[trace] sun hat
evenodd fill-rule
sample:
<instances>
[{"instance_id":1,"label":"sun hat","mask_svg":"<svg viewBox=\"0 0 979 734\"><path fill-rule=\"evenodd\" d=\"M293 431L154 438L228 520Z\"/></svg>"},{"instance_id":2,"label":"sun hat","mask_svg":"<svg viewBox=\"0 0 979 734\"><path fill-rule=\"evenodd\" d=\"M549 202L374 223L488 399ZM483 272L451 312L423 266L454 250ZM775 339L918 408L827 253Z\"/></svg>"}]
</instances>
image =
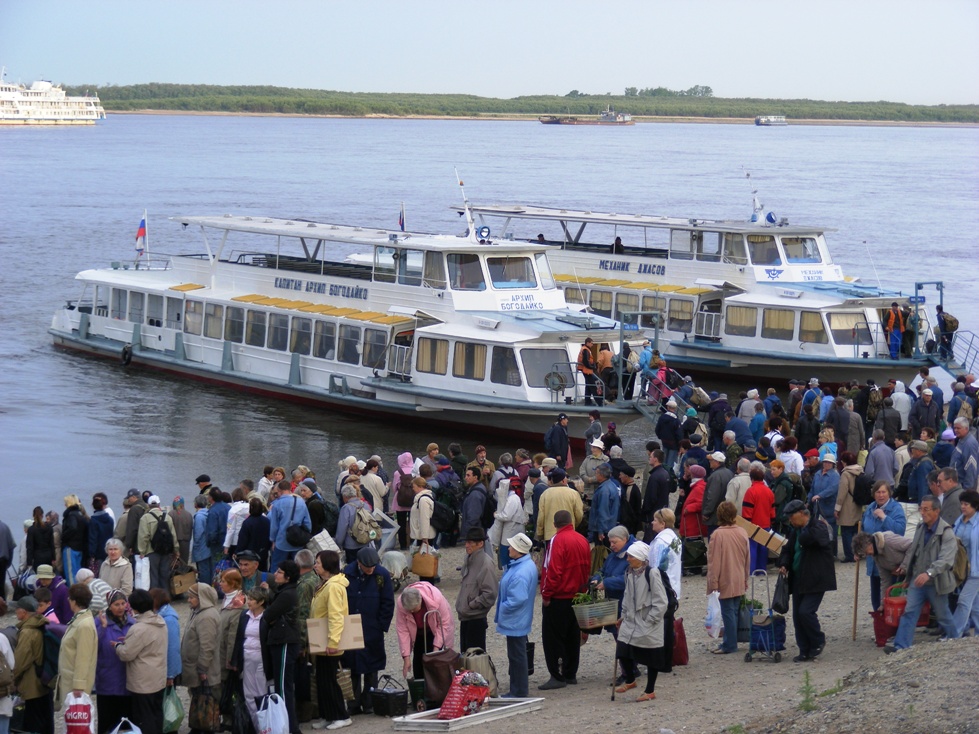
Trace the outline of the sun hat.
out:
<instances>
[{"instance_id":1,"label":"sun hat","mask_svg":"<svg viewBox=\"0 0 979 734\"><path fill-rule=\"evenodd\" d=\"M531 552L533 545L529 537L523 533L518 533L518 534L508 539L508 545L525 556Z\"/></svg>"}]
</instances>

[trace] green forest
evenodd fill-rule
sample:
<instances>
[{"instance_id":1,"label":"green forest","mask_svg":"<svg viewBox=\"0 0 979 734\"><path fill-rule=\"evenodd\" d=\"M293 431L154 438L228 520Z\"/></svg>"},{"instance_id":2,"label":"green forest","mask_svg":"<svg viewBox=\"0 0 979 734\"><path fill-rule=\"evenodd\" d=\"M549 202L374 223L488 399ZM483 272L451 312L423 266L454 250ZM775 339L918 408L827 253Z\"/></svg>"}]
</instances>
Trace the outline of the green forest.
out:
<instances>
[{"instance_id":1,"label":"green forest","mask_svg":"<svg viewBox=\"0 0 979 734\"><path fill-rule=\"evenodd\" d=\"M79 86L65 87L69 94L97 93L107 111L168 111L328 115L354 117L370 116L511 117L546 115L596 115L608 105L639 119L662 117L753 118L757 115L784 115L791 119L858 121L883 121L935 123L979 123L979 105L912 105L884 101L868 102L839 102L799 99L714 98L710 87L698 86L681 92L661 88L626 88L621 95L595 95L573 90L566 95L526 96L503 99L460 94L361 93L266 86L226 86L152 83L135 85Z\"/></svg>"}]
</instances>

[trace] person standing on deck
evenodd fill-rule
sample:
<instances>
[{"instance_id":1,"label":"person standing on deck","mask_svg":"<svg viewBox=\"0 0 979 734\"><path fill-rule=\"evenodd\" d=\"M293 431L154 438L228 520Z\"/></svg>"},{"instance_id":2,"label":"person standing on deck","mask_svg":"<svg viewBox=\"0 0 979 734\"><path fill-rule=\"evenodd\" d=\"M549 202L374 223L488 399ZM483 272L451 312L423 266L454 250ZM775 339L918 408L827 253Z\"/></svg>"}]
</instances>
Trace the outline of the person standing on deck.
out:
<instances>
[{"instance_id":1,"label":"person standing on deck","mask_svg":"<svg viewBox=\"0 0 979 734\"><path fill-rule=\"evenodd\" d=\"M903 337L905 326L904 317L897 303L893 302L890 310L885 318L884 327L885 332L888 336L888 340L890 357L893 361L898 359Z\"/></svg>"}]
</instances>

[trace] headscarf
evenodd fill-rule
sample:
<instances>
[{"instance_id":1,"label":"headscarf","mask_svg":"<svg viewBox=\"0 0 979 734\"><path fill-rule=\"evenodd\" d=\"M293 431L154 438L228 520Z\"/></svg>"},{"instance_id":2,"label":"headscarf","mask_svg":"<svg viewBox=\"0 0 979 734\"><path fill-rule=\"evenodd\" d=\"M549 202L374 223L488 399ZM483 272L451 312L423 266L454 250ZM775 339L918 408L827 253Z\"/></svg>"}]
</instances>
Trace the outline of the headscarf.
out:
<instances>
[{"instance_id":1,"label":"headscarf","mask_svg":"<svg viewBox=\"0 0 979 734\"><path fill-rule=\"evenodd\" d=\"M172 506L175 510L184 509L185 503L183 497L178 495L174 498L172 502Z\"/></svg>"},{"instance_id":2,"label":"headscarf","mask_svg":"<svg viewBox=\"0 0 979 734\"><path fill-rule=\"evenodd\" d=\"M122 590L117 588L105 593L107 603L105 612L107 619L113 623L123 626L126 622L130 612L127 595ZM126 610L121 618L115 616L111 610L111 604L121 599L127 602Z\"/></svg>"}]
</instances>

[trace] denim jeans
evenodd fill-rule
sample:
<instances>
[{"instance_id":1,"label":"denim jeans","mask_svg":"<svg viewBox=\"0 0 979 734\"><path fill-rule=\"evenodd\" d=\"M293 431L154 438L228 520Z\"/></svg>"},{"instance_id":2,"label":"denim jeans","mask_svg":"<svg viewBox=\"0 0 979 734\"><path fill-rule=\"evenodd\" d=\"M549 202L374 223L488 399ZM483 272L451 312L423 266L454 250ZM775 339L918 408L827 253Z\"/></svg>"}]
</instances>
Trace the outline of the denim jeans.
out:
<instances>
[{"instance_id":1,"label":"denim jeans","mask_svg":"<svg viewBox=\"0 0 979 734\"><path fill-rule=\"evenodd\" d=\"M274 573L280 563L285 560L289 560L293 559L297 551L295 550L285 550L277 547L271 552L270 568L269 573Z\"/></svg>"},{"instance_id":2,"label":"denim jeans","mask_svg":"<svg viewBox=\"0 0 979 734\"><path fill-rule=\"evenodd\" d=\"M857 531L857 525L841 525L839 528L842 538L844 558L848 561L853 562L854 558L852 546L852 541Z\"/></svg>"},{"instance_id":3,"label":"denim jeans","mask_svg":"<svg viewBox=\"0 0 979 734\"><path fill-rule=\"evenodd\" d=\"M726 652L732 653L738 650L737 634L738 622L738 613L741 601L741 596L726 598L720 599L721 609L723 624L723 638L720 648Z\"/></svg>"},{"instance_id":4,"label":"denim jeans","mask_svg":"<svg viewBox=\"0 0 979 734\"><path fill-rule=\"evenodd\" d=\"M956 637L961 637L969 628L970 624L979 632L979 576L969 576L959 593L958 602L953 618L956 631Z\"/></svg>"},{"instance_id":5,"label":"denim jeans","mask_svg":"<svg viewBox=\"0 0 979 734\"><path fill-rule=\"evenodd\" d=\"M510 685L508 695L512 697L526 698L529 694L527 646L528 637L524 636L506 637Z\"/></svg>"},{"instance_id":6,"label":"denim jeans","mask_svg":"<svg viewBox=\"0 0 979 734\"><path fill-rule=\"evenodd\" d=\"M499 548L498 559L500 568L504 571L506 571L512 560L509 555L509 546L500 545Z\"/></svg>"},{"instance_id":7,"label":"denim jeans","mask_svg":"<svg viewBox=\"0 0 979 734\"><path fill-rule=\"evenodd\" d=\"M907 601L905 610L901 617L897 633L894 642L894 648L901 649L911 647L921 608L925 601L929 602L936 615L938 623L946 637L956 637L954 624L948 603L948 595L939 595L936 591L933 581L920 588L914 586L913 579L907 590Z\"/></svg>"},{"instance_id":8,"label":"denim jeans","mask_svg":"<svg viewBox=\"0 0 979 734\"><path fill-rule=\"evenodd\" d=\"M206 585L211 585L213 576L214 565L213 560L210 556L208 556L201 560L196 560L193 562L197 569L197 581Z\"/></svg>"}]
</instances>

